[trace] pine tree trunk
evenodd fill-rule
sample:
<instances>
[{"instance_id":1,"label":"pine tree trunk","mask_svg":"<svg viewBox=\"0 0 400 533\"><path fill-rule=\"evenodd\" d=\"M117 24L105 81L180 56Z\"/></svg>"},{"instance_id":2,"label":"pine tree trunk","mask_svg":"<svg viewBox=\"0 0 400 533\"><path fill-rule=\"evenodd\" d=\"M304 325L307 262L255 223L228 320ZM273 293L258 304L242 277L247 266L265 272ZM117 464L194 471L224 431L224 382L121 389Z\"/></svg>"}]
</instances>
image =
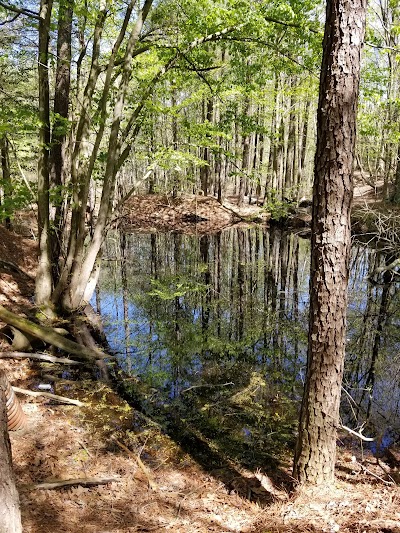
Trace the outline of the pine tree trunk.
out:
<instances>
[{"instance_id":1,"label":"pine tree trunk","mask_svg":"<svg viewBox=\"0 0 400 533\"><path fill-rule=\"evenodd\" d=\"M355 141L355 130L360 71L360 59L365 23L366 0L327 0L327 10L317 123L317 147L315 159L314 190L311 254L310 313L307 373L300 418L299 431L294 464L294 476L300 484L333 482L336 453L336 443L345 347L348 270L350 246L350 212L353 190L352 170Z\"/></svg>"},{"instance_id":2,"label":"pine tree trunk","mask_svg":"<svg viewBox=\"0 0 400 533\"><path fill-rule=\"evenodd\" d=\"M8 434L6 408L5 392L7 385L7 380L4 372L0 370L0 503L0 533L22 533L21 519L19 503L19 497L15 483L12 465L11 448Z\"/></svg>"}]
</instances>

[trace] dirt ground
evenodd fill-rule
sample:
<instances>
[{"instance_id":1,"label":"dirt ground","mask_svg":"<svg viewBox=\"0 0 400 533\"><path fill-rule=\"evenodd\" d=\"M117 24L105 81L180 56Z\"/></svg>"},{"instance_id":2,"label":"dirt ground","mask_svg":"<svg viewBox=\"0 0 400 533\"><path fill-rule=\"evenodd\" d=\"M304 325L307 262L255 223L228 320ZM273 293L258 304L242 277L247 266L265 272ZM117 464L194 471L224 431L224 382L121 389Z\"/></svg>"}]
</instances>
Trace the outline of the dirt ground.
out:
<instances>
[{"instance_id":1,"label":"dirt ground","mask_svg":"<svg viewBox=\"0 0 400 533\"><path fill-rule=\"evenodd\" d=\"M339 442L336 483L329 488L308 490L299 495L292 494L263 471L251 472L232 464L238 474L227 481L222 472L207 472L154 424L119 398L114 391L84 371L78 373L69 366L23 360L1 359L0 366L6 370L12 385L37 391L40 384L51 384L51 391L63 396L80 399L86 406L80 407L58 403L44 397L19 396L27 417L26 428L11 433L14 467L20 498L25 533L113 533L174 531L180 533L232 533L353 532L400 533L400 455L396 451L379 459L364 453L359 445L346 440ZM36 258L36 244L24 227L24 236L0 227L0 303L19 313L29 310L33 293ZM78 481L72 486L55 489L36 488L34 484L71 479ZM114 480L88 487L84 483L91 478ZM290 476L291 465L289 460L281 468ZM10 348L4 338L0 347L4 352Z\"/></svg>"}]
</instances>

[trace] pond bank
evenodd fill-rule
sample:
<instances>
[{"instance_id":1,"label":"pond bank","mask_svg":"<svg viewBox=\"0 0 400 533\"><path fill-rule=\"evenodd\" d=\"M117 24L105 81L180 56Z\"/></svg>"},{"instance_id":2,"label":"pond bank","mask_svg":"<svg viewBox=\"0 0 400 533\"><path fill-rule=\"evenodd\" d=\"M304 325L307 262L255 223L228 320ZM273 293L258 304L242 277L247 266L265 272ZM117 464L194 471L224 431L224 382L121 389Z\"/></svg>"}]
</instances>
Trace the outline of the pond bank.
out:
<instances>
[{"instance_id":1,"label":"pond bank","mask_svg":"<svg viewBox=\"0 0 400 533\"><path fill-rule=\"evenodd\" d=\"M194 456L191 449L193 435L187 434L185 449L165 433L151 413L151 390L144 391L142 401L147 402L146 415L124 402L108 386L92 380L89 374L54 364L13 361L3 362L14 385L37 390L40 384L49 383L57 394L77 398L88 404L85 408L61 405L44 399L21 397L29 421L24 433L12 433L14 464L20 493L25 533L59 532L74 533L172 531L183 533L215 532L220 533L241 532L245 533L331 531L355 532L360 531L395 532L400 530L399 489L387 476L386 471L396 480L396 469L381 459L379 465L372 455L365 454L351 441L339 447L336 485L328 490L312 491L294 499L264 471L252 471L233 464L209 471ZM34 280L23 282L24 274L12 271L2 273L1 280L9 291L7 305L28 306ZM81 485L55 490L31 490L26 486L33 483L61 479L99 477L120 476L117 481L89 488ZM21 270L33 278L34 272L28 254L35 254L33 241L14 240L14 234L4 235L4 239L9 243L7 260L17 263ZM281 466L288 477L291 471L290 454ZM19 301L17 292L27 282L24 299ZM22 254L20 259L11 256L13 248ZM219 449L214 457L224 456L224 449ZM117 441L133 452L132 457ZM50 375L57 378L53 381L44 377ZM141 468L138 456L146 468ZM137 382L132 378L133 390Z\"/></svg>"}]
</instances>

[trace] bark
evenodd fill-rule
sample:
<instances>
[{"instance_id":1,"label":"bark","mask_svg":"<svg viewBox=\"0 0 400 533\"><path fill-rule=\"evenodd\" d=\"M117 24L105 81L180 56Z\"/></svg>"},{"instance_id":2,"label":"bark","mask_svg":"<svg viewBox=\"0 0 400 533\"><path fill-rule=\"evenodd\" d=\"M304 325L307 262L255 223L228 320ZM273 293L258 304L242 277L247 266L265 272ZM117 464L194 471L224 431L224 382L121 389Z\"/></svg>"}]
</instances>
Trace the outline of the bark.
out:
<instances>
[{"instance_id":1,"label":"bark","mask_svg":"<svg viewBox=\"0 0 400 533\"><path fill-rule=\"evenodd\" d=\"M203 150L203 158L205 165L201 167L200 173L201 189L206 197L209 193L210 184L211 178L211 167L210 150L208 146L205 146ZM213 116L214 108L212 96L210 96L205 103L203 101L204 109L204 119L211 127L213 120ZM211 136L207 135L207 139Z\"/></svg>"},{"instance_id":2,"label":"bark","mask_svg":"<svg viewBox=\"0 0 400 533\"><path fill-rule=\"evenodd\" d=\"M74 0L61 0L59 4L58 34L57 43L57 64L54 97L54 122L51 142L50 165L50 183L59 190L59 199L55 207L54 220L52 234L53 274L56 277L58 273L58 259L60 254L61 244L61 237L63 228L62 201L61 187L65 181L66 167L67 122L69 114L70 87L71 69L71 44L72 22Z\"/></svg>"},{"instance_id":3,"label":"bark","mask_svg":"<svg viewBox=\"0 0 400 533\"><path fill-rule=\"evenodd\" d=\"M38 207L39 259L36 280L35 300L37 305L47 305L50 300L52 289L52 275L50 241L49 196L49 162L50 128L49 89L48 57L50 21L52 6L52 0L41 0L39 17L39 44L38 67L39 91L39 119L40 123L39 138L40 150L38 168Z\"/></svg>"},{"instance_id":4,"label":"bark","mask_svg":"<svg viewBox=\"0 0 400 533\"><path fill-rule=\"evenodd\" d=\"M336 437L338 425L341 387L345 349L345 328L350 240L350 212L353 190L352 172L358 92L359 86L361 49L364 36L366 0L328 0L327 9L317 122L317 147L315 159L313 215L312 225L309 339L306 380L300 416L299 430L294 463L294 477L300 484L333 482L336 453Z\"/></svg>"},{"instance_id":5,"label":"bark","mask_svg":"<svg viewBox=\"0 0 400 533\"><path fill-rule=\"evenodd\" d=\"M7 379L3 371L0 370L0 474L0 533L22 533L22 529L19 502L19 498L15 483L12 465L11 448L7 428L7 421L5 392L7 385Z\"/></svg>"},{"instance_id":6,"label":"bark","mask_svg":"<svg viewBox=\"0 0 400 533\"><path fill-rule=\"evenodd\" d=\"M242 157L240 179L239 185L238 202L238 206L242 206L244 202L245 191L247 182L247 175L249 167L250 145L250 136L245 130L242 135ZM250 100L249 96L246 96L244 104L243 114L244 120L249 116L250 108Z\"/></svg>"},{"instance_id":7,"label":"bark","mask_svg":"<svg viewBox=\"0 0 400 533\"><path fill-rule=\"evenodd\" d=\"M394 187L393 194L391 200L392 202L396 204L400 204L400 147L399 145L397 155L396 174L395 172Z\"/></svg>"},{"instance_id":8,"label":"bark","mask_svg":"<svg viewBox=\"0 0 400 533\"><path fill-rule=\"evenodd\" d=\"M2 172L2 183L3 201L12 196L12 188L10 167L9 150L9 142L5 134L0 139L0 152ZM6 216L4 220L6 225L7 229L11 230L11 220L9 216Z\"/></svg>"},{"instance_id":9,"label":"bark","mask_svg":"<svg viewBox=\"0 0 400 533\"><path fill-rule=\"evenodd\" d=\"M308 128L310 117L309 118L311 104L311 100L308 96L307 100L304 113L304 119L300 136L300 153L298 173L298 182L301 186L303 182L303 175L306 157L307 149L308 132Z\"/></svg>"},{"instance_id":10,"label":"bark","mask_svg":"<svg viewBox=\"0 0 400 533\"><path fill-rule=\"evenodd\" d=\"M291 189L295 186L296 172L297 144L298 139L296 137L296 122L297 118L296 109L296 85L297 83L296 78L292 78L290 83L291 91L290 107L288 131L288 142L286 159L284 196L290 196L294 193Z\"/></svg>"}]
</instances>

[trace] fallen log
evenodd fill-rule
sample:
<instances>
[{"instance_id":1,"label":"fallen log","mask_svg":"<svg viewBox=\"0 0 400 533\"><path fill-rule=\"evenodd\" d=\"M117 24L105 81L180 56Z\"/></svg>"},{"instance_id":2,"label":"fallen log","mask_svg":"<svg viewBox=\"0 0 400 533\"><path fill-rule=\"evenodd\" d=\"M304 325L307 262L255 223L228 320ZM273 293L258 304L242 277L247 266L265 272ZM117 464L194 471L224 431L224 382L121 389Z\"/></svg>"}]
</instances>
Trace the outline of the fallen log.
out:
<instances>
[{"instance_id":1,"label":"fallen log","mask_svg":"<svg viewBox=\"0 0 400 533\"><path fill-rule=\"evenodd\" d=\"M0 352L0 359L26 359L26 358L43 361L55 363L67 364L72 365L80 365L82 362L72 360L67 358L60 358L49 354L39 353L31 353L15 351L8 352Z\"/></svg>"},{"instance_id":2,"label":"fallen log","mask_svg":"<svg viewBox=\"0 0 400 533\"><path fill-rule=\"evenodd\" d=\"M75 405L79 407L85 406L86 404L78 400L72 399L65 397L46 392L33 391L25 389L22 389L18 387L12 387L15 392L35 397L44 397L59 401L65 403Z\"/></svg>"},{"instance_id":3,"label":"fallen log","mask_svg":"<svg viewBox=\"0 0 400 533\"><path fill-rule=\"evenodd\" d=\"M27 485L26 484L24 488L28 490L46 490L59 488L63 487L76 485L85 486L94 486L103 484L107 484L111 482L116 482L120 481L120 477L116 476L110 476L112 477L100 478L82 478L62 480L57 480L50 482L46 482L34 484Z\"/></svg>"},{"instance_id":4,"label":"fallen log","mask_svg":"<svg viewBox=\"0 0 400 533\"><path fill-rule=\"evenodd\" d=\"M95 351L87 347L82 346L62 336L53 328L36 324L9 311L0 304L0 319L6 323L17 328L25 333L29 334L57 347L62 350L72 354L86 361L92 362L97 360L106 358L108 356L98 349Z\"/></svg>"}]
</instances>

